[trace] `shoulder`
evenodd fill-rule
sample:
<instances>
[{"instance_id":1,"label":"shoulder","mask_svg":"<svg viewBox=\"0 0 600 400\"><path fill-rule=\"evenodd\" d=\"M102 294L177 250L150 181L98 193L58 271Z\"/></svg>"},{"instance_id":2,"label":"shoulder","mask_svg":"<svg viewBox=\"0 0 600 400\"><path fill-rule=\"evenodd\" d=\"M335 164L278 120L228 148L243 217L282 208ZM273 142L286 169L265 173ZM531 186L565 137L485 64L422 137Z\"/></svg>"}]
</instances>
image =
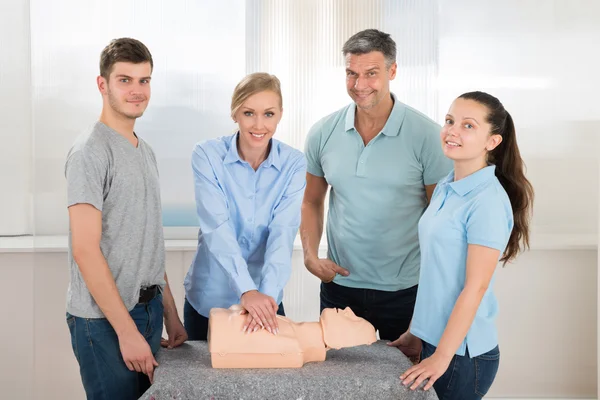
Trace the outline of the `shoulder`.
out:
<instances>
[{"instance_id":1,"label":"shoulder","mask_svg":"<svg viewBox=\"0 0 600 400\"><path fill-rule=\"evenodd\" d=\"M280 160L281 160L283 165L288 165L292 166L297 165L305 165L306 161L305 156L303 152L295 148L276 139L272 139L272 146L274 150L278 152Z\"/></svg>"},{"instance_id":2,"label":"shoulder","mask_svg":"<svg viewBox=\"0 0 600 400\"><path fill-rule=\"evenodd\" d=\"M198 143L194 146L194 156L198 156L211 159L219 159L223 160L229 149L233 140L234 135L228 135L206 140Z\"/></svg>"},{"instance_id":3,"label":"shoulder","mask_svg":"<svg viewBox=\"0 0 600 400\"><path fill-rule=\"evenodd\" d=\"M323 117L313 124L309 131L307 140L317 138L321 138L330 136L333 132L340 124L344 125L346 116L350 107L354 107L353 103L343 107L338 110Z\"/></svg>"},{"instance_id":4,"label":"shoulder","mask_svg":"<svg viewBox=\"0 0 600 400\"><path fill-rule=\"evenodd\" d=\"M109 133L104 130L98 122L89 127L76 138L67 155L67 163L73 159L81 157L86 158L88 162L107 162L112 149L111 148L111 142L108 137Z\"/></svg>"}]
</instances>

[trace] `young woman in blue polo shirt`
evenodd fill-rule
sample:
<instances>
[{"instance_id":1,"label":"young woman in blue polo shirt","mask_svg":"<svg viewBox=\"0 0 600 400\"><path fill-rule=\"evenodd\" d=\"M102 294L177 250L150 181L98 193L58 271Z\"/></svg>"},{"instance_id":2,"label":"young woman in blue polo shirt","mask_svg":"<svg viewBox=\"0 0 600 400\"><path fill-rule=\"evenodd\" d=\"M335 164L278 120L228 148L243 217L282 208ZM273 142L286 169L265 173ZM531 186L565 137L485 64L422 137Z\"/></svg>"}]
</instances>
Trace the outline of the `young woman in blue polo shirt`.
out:
<instances>
[{"instance_id":1,"label":"young woman in blue polo shirt","mask_svg":"<svg viewBox=\"0 0 600 400\"><path fill-rule=\"evenodd\" d=\"M497 98L482 92L470 92L462 95L452 103L441 132L441 141L445 155L454 161L454 170L437 184L429 206L419 222L419 235L421 254L420 280L413 318L409 330L389 345L397 346L408 356L420 356L421 362L407 370L399 379L413 390L425 382L424 389L434 388L439 398L446 400L480 399L486 394L494 380L498 369L500 356L495 324L497 304L492 288L497 261L505 264L515 258L522 248L529 245L529 223L534 192L523 171L523 164L517 144L513 120Z\"/></svg>"}]
</instances>

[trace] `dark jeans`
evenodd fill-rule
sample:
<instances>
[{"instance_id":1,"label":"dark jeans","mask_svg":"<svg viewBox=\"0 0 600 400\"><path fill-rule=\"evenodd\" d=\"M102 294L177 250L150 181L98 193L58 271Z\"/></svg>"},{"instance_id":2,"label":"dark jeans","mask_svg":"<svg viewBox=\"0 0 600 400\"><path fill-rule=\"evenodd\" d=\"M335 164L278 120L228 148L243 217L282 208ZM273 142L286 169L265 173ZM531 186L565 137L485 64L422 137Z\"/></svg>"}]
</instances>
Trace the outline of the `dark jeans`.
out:
<instances>
[{"instance_id":1,"label":"dark jeans","mask_svg":"<svg viewBox=\"0 0 600 400\"><path fill-rule=\"evenodd\" d=\"M144 374L129 370L124 362L120 350L117 334L106 318L82 318L73 316L67 313L66 318L71 336L71 343L76 358L79 364L82 381L88 400L138 399L150 386L149 378ZM161 336L163 327L163 310L162 295L159 294L147 303L138 303L130 313L139 331L145 338L155 356L160 347Z\"/></svg>"},{"instance_id":2,"label":"dark jeans","mask_svg":"<svg viewBox=\"0 0 600 400\"><path fill-rule=\"evenodd\" d=\"M325 308L342 308L350 307L354 313L370 322L378 332L381 340L396 340L402 334L407 331L413 314L418 286L416 285L410 288L392 292L369 289L351 288L331 283L321 283L320 300L320 307L321 311Z\"/></svg>"},{"instance_id":3,"label":"dark jeans","mask_svg":"<svg viewBox=\"0 0 600 400\"><path fill-rule=\"evenodd\" d=\"M208 318L203 316L196 311L189 302L185 298L184 309L184 326L188 335L188 340L201 340L206 341L208 332ZM285 316L285 312L282 302L279 306L277 313L278 315Z\"/></svg>"},{"instance_id":4,"label":"dark jeans","mask_svg":"<svg viewBox=\"0 0 600 400\"><path fill-rule=\"evenodd\" d=\"M500 354L498 345L488 352L472 358L469 357L468 348L464 356L455 355L450 363L448 368L444 374L435 382L433 386L440 400L477 400L481 399L485 396L492 384L498 371ZM421 356L421 360L430 357L435 352L436 347L428 343L423 341Z\"/></svg>"}]
</instances>

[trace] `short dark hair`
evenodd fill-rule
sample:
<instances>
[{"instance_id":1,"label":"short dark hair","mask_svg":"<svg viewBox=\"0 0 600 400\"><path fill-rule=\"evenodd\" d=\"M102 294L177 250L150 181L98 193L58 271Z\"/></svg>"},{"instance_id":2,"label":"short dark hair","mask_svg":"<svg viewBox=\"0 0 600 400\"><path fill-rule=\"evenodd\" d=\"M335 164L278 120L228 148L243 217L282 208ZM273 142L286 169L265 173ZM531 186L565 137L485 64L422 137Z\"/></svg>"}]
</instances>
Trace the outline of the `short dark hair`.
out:
<instances>
[{"instance_id":1,"label":"short dark hair","mask_svg":"<svg viewBox=\"0 0 600 400\"><path fill-rule=\"evenodd\" d=\"M143 43L135 39L129 38L119 38L111 41L102 51L100 59L100 75L108 80L109 77L114 65L118 62L128 62L138 64L146 62L150 63L151 69L153 69L153 62L151 53Z\"/></svg>"},{"instance_id":2,"label":"short dark hair","mask_svg":"<svg viewBox=\"0 0 600 400\"><path fill-rule=\"evenodd\" d=\"M390 34L385 33L376 29L366 29L355 34L348 39L345 43L342 50L344 57L348 54L353 54L357 55L364 54L374 51L378 51L384 54L387 69L396 61L396 45Z\"/></svg>"}]
</instances>

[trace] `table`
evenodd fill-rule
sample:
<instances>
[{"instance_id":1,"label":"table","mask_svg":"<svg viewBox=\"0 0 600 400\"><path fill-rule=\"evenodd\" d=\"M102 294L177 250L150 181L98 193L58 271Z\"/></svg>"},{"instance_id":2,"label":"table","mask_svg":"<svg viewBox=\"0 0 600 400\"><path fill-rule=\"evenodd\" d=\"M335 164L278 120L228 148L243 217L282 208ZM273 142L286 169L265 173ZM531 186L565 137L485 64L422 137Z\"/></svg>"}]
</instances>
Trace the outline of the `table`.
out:
<instances>
[{"instance_id":1,"label":"table","mask_svg":"<svg viewBox=\"0 0 600 400\"><path fill-rule=\"evenodd\" d=\"M386 346L385 341L379 341L369 346L360 346L337 350L329 350L325 362L306 363L302 368L286 369L213 369L210 364L210 357L206 341L190 341L175 349L161 349L157 356L159 367L155 370L154 383L140 399L146 400L199 399L292 399L296 400L325 399L385 399L434 400L438 399L433 389L426 391L419 389L413 391L401 385L399 375L413 364L398 349Z\"/></svg>"}]
</instances>

